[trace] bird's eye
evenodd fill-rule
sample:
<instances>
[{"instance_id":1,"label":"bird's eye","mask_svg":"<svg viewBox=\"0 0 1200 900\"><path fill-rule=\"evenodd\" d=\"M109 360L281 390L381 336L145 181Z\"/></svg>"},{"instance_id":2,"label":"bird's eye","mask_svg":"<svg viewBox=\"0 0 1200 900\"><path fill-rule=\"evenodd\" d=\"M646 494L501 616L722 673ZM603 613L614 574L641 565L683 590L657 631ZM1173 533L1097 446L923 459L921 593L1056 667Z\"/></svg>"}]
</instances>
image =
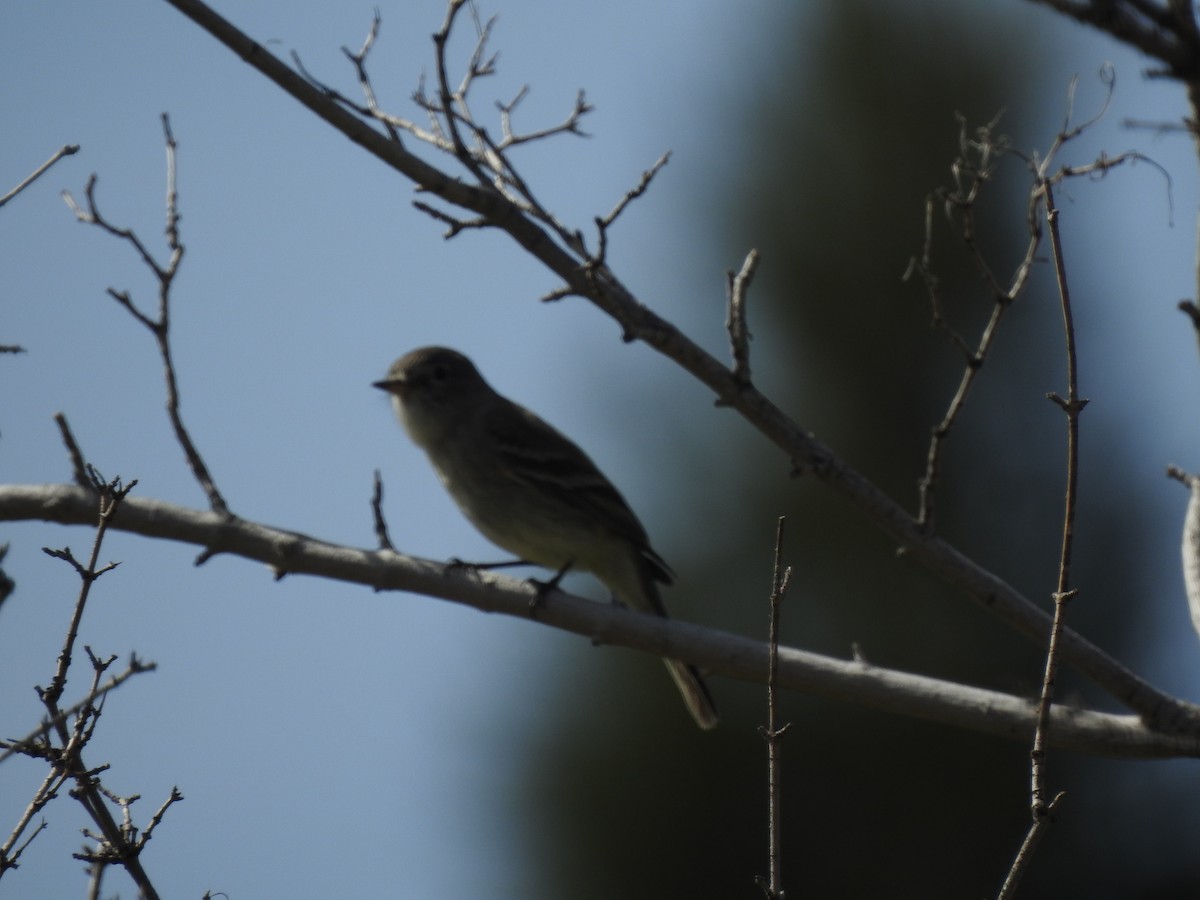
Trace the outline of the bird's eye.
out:
<instances>
[{"instance_id":1,"label":"bird's eye","mask_svg":"<svg viewBox=\"0 0 1200 900\"><path fill-rule=\"evenodd\" d=\"M448 373L445 367L440 365L433 368L432 376L435 381L445 381Z\"/></svg>"}]
</instances>

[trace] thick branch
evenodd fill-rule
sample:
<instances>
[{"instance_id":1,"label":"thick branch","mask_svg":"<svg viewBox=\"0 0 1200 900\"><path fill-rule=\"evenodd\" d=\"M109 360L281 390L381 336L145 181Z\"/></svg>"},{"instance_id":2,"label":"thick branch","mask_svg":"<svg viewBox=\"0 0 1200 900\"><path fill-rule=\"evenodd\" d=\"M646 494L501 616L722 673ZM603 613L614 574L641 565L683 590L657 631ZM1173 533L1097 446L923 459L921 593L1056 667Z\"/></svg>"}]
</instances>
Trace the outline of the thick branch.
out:
<instances>
[{"instance_id":1,"label":"thick branch","mask_svg":"<svg viewBox=\"0 0 1200 900\"><path fill-rule=\"evenodd\" d=\"M553 591L532 611L529 603L537 591L529 582L484 571L456 569L434 561L331 544L301 534L152 500L127 497L111 523L113 528L205 547L204 558L223 552L266 563L277 572L314 575L385 590L402 590L443 598L482 610L516 616L589 637L594 643L618 645L691 662L712 671L758 684L765 681L769 662L766 643L675 620L663 619ZM807 692L1024 741L1034 725L1034 705L1020 697L783 647L779 652L779 686ZM1156 733L1134 717L1054 706L1050 736L1055 746L1095 755L1139 758L1200 757L1200 715L1187 720L1188 733ZM0 485L0 521L41 520L70 524L90 524L94 515L94 495L71 485Z\"/></svg>"}]
</instances>

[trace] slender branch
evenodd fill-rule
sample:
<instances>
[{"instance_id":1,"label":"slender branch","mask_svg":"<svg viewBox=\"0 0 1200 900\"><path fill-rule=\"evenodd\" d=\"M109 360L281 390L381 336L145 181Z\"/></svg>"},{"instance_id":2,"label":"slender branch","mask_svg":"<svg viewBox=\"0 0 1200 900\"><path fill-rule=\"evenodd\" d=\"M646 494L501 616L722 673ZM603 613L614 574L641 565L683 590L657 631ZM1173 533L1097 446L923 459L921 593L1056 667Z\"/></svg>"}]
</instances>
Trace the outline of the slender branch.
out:
<instances>
[{"instance_id":1,"label":"slender branch","mask_svg":"<svg viewBox=\"0 0 1200 900\"><path fill-rule=\"evenodd\" d=\"M1012 900L1016 895L1017 889L1023 876L1034 856L1034 852L1048 828L1053 823L1055 814L1064 794L1060 792L1046 807L1045 814L1032 824L1026 834L998 895L998 900Z\"/></svg>"},{"instance_id":2,"label":"slender branch","mask_svg":"<svg viewBox=\"0 0 1200 900\"><path fill-rule=\"evenodd\" d=\"M943 331L964 360L964 370L956 390L941 421L932 428L925 471L918 484L919 504L917 522L931 535L936 529L936 495L945 443L964 408L970 392L987 359L1006 312L1027 288L1042 238L1041 211L1045 203L1046 187L1080 176L1101 177L1120 165L1141 161L1155 166L1166 180L1168 206L1172 205L1170 176L1160 166L1140 153L1131 151L1111 157L1103 154L1084 166L1061 166L1054 174L1047 174L1063 147L1098 122L1109 108L1115 86L1115 73L1107 64L1098 75L1107 92L1098 112L1084 122L1073 122L1076 79L1070 82L1065 119L1044 160L1038 161L1013 150L1007 138L995 135L999 116L970 135L964 118L960 117L959 155L951 167L955 187L938 191L926 201L924 246L920 258L912 259L903 278L919 276L925 285L931 306L933 327ZM975 209L984 188L993 178L998 160L1007 154L1023 160L1034 175L1027 212L1029 237L1025 252L1006 282L1001 281L988 263L976 239ZM991 292L994 308L974 348L948 321L943 310L940 282L932 267L934 197L942 201L947 219L960 230L962 242Z\"/></svg>"},{"instance_id":3,"label":"slender branch","mask_svg":"<svg viewBox=\"0 0 1200 900\"><path fill-rule=\"evenodd\" d=\"M768 724L759 731L766 741L768 754L768 852L769 874L765 883L760 879L759 884L767 900L784 900L785 896L782 886L781 828L782 798L781 776L782 758L782 738L790 727L790 723L779 726L777 685L778 671L779 627L782 603L791 581L792 568L783 566L782 557L785 517L779 517L777 524L771 594L769 600L769 626L768 630L769 668L767 682Z\"/></svg>"},{"instance_id":4,"label":"slender branch","mask_svg":"<svg viewBox=\"0 0 1200 900\"><path fill-rule=\"evenodd\" d=\"M496 102L496 106L501 115L502 140L495 146L497 150L503 150L525 143L542 140L560 134L572 134L583 137L588 137L579 124L583 116L594 110L593 106L587 102L585 93L582 89L577 93L574 106L562 122L542 129L516 134L512 128L511 117L517 106L528 95L529 89L526 84L520 90L513 100L507 103Z\"/></svg>"},{"instance_id":5,"label":"slender branch","mask_svg":"<svg viewBox=\"0 0 1200 900\"><path fill-rule=\"evenodd\" d=\"M1012 895L1031 859L1035 848L1051 819L1051 812L1059 807L1064 796L1061 791L1048 803L1045 797L1046 761L1051 710L1056 688L1059 653L1067 604L1079 593L1070 586L1078 489L1079 459L1079 417L1087 402L1079 396L1075 325L1059 223L1059 210L1054 200L1052 180L1045 175L1049 164L1048 160L1037 167L1039 189L1043 198L1063 319L1068 390L1066 400L1054 393L1048 395L1066 414L1068 436L1066 468L1067 474L1059 568L1056 588L1053 595L1054 613L1037 711L1031 759L1030 813L1032 821L1026 837L1011 867L1000 894L1001 899Z\"/></svg>"},{"instance_id":6,"label":"slender branch","mask_svg":"<svg viewBox=\"0 0 1200 900\"><path fill-rule=\"evenodd\" d=\"M760 260L760 255L758 249L752 249L747 255L738 273L727 271L727 302L726 329L730 339L733 377L744 386L751 384L751 375L749 359L749 342L752 337L748 329L746 306L748 291Z\"/></svg>"},{"instance_id":7,"label":"slender branch","mask_svg":"<svg viewBox=\"0 0 1200 900\"><path fill-rule=\"evenodd\" d=\"M60 710L53 718L46 719L35 729L19 740L0 740L0 747L4 752L0 754L0 764L14 754L29 753L36 750L36 745L67 720L83 711L128 680L136 675L156 670L157 666L154 662L144 663L135 656L130 659L128 667L120 673L111 677L104 685L95 687L86 694L84 698L68 708ZM38 755L35 751L32 755Z\"/></svg>"},{"instance_id":8,"label":"slender branch","mask_svg":"<svg viewBox=\"0 0 1200 900\"><path fill-rule=\"evenodd\" d=\"M84 456L70 428L68 421L63 413L59 412L54 414L54 420L58 428L72 466L72 472L75 483L83 487L92 487L92 482L88 475L88 467Z\"/></svg>"},{"instance_id":9,"label":"slender branch","mask_svg":"<svg viewBox=\"0 0 1200 900\"><path fill-rule=\"evenodd\" d=\"M1038 725L1032 755L1032 813L1035 819L1040 818L1045 812L1044 785L1045 729L1048 725L1048 717L1039 710L1048 708L1053 698L1059 646L1063 626L1062 619L1067 603L1077 592L1070 587L1070 580L1078 488L1079 450L1079 416L1088 402L1078 394L1077 354L1073 314L1059 227L1059 211L1054 201L1051 181L1043 178L1042 190L1044 194L1047 223L1050 231L1052 252L1064 323L1067 366L1068 395L1065 400L1055 393L1048 396L1065 411L1067 422L1067 481L1058 580L1054 595L1055 611L1039 709Z\"/></svg>"},{"instance_id":10,"label":"slender branch","mask_svg":"<svg viewBox=\"0 0 1200 900\"><path fill-rule=\"evenodd\" d=\"M467 0L448 0L446 17L441 28L433 35L439 91L440 112L444 114L444 121L452 143L454 155L483 186L491 181L482 170L477 159L468 147L459 128L460 115L465 111L469 122L469 112L465 106L465 98L474 77L480 73L476 68L478 59L482 54L488 31L484 30L480 35L471 63L457 92L450 90L446 56L446 48L455 19L462 8L467 5Z\"/></svg>"},{"instance_id":11,"label":"slender branch","mask_svg":"<svg viewBox=\"0 0 1200 900\"><path fill-rule=\"evenodd\" d=\"M383 124L390 138L397 142L401 141L398 126L383 114L377 101L374 89L366 68L367 58L378 36L381 25L381 13L376 7L370 28L362 46L357 52L351 52L347 47L342 47L342 52L355 67L361 89L366 100L365 112Z\"/></svg>"},{"instance_id":12,"label":"slender branch","mask_svg":"<svg viewBox=\"0 0 1200 900\"><path fill-rule=\"evenodd\" d=\"M93 671L90 694L92 701L80 707L72 728L67 727L68 715L59 706L73 658L80 623L92 586L101 575L116 565L98 567L99 550L114 518L136 483L122 486L119 479L105 483L90 466L91 490L77 487L73 489L90 498L91 520L96 521L95 506L99 502L99 513L92 550L85 566L75 561L69 550L47 552L72 564L81 580L81 588L50 686L37 692L49 716L44 732L48 737L38 743L10 745L10 749L30 755L42 755L51 761L53 778L46 780L31 806L44 806L67 779L76 785L70 794L84 807L100 834L88 835L98 842L98 849L86 857L99 865L117 864L123 867L135 884L142 900L157 900L159 895L138 858L143 845L136 843L125 800L125 825L118 824L104 798L113 798L97 777L106 766L91 770L83 760L83 750L93 737L103 704L95 705L94 699L108 694L100 686L100 680L116 657L99 659L85 646ZM93 884L98 886L102 871L93 868ZM53 747L49 736L52 731L60 746Z\"/></svg>"},{"instance_id":13,"label":"slender branch","mask_svg":"<svg viewBox=\"0 0 1200 900\"><path fill-rule=\"evenodd\" d=\"M95 226L133 246L147 267L153 272L158 283L158 313L154 318L139 310L128 293L111 288L106 292L152 333L162 360L167 399L166 408L176 438L195 477L207 496L213 510L228 516L230 511L182 419L180 394L170 341L170 290L185 251L179 235L176 175L176 142L172 133L168 116L164 113L162 120L166 149L167 180L165 233L169 257L167 264L161 265L131 229L117 227L108 222L99 211L95 196L96 175L92 175L86 189L87 209L82 208L69 193L64 192L64 199L80 221Z\"/></svg>"},{"instance_id":14,"label":"slender branch","mask_svg":"<svg viewBox=\"0 0 1200 900\"><path fill-rule=\"evenodd\" d=\"M57 796L58 790L66 778L66 774L51 769L35 792L33 798L3 844L0 844L0 878L8 870L18 868L20 858L24 851L47 826L44 819L21 842L22 837L30 826L33 818L52 800Z\"/></svg>"},{"instance_id":15,"label":"slender branch","mask_svg":"<svg viewBox=\"0 0 1200 900\"><path fill-rule=\"evenodd\" d=\"M81 578L81 588L58 660L55 672L48 688L40 692L41 698L50 713L52 720L59 718L58 702L66 685L67 674L73 658L73 650L84 611L92 586L99 577L114 566L97 568L100 547L116 511L136 484L136 479L124 487L118 479L106 484L96 477L93 482L93 504L98 499L99 507L98 522L90 556L86 566L82 566L71 559L69 549L57 553L47 550L50 554L71 562ZM65 727L60 719L57 727L62 740L66 743L67 737Z\"/></svg>"},{"instance_id":16,"label":"slender branch","mask_svg":"<svg viewBox=\"0 0 1200 900\"><path fill-rule=\"evenodd\" d=\"M387 591L414 592L520 618L581 635L598 644L623 646L695 664L707 670L754 683L764 682L768 668L768 647L762 642L673 619L669 620L575 597L554 590L543 599L534 620L529 605L537 590L525 581L485 571L463 569L400 554L342 546L243 520L131 496L125 500L110 526L123 531L201 546L206 556L218 553L240 556L292 574L308 574ZM902 714L1025 741L1034 726L1034 708L1025 698L783 647L779 652L779 684L782 688L837 698ZM1056 705L1052 710L1051 745L1101 756L1152 758L1200 755L1200 709L1175 700L1179 715L1153 729L1135 716L1122 716ZM0 485L0 521L36 520L85 525L93 519L94 495L71 485Z\"/></svg>"},{"instance_id":17,"label":"slender branch","mask_svg":"<svg viewBox=\"0 0 1200 900\"><path fill-rule=\"evenodd\" d=\"M1034 212L1028 217L1030 237L1024 254L1006 283L1002 283L988 263L977 241L976 205L984 188L992 179L997 162L1009 149L1008 140L995 134L1000 116L970 134L965 117L959 116L959 155L951 166L954 188L938 190L926 200L924 242L921 257L912 259L903 279L919 276L925 285L932 313L932 326L944 332L964 360L964 370L956 390L940 422L932 428L926 459L926 469L918 484L918 505L917 523L930 535L936 530L936 495L945 443L964 408L973 386L986 361L1004 315L1027 287L1041 236L1040 221ZM951 325L944 313L940 283L932 264L934 199L941 200L947 220L959 230L962 243L988 286L993 300L992 312L974 347Z\"/></svg>"},{"instance_id":18,"label":"slender branch","mask_svg":"<svg viewBox=\"0 0 1200 900\"><path fill-rule=\"evenodd\" d=\"M638 184L625 193L606 216L598 218L596 222L602 242L605 235L618 218L633 201L643 196L656 176L670 161L671 151L666 151L653 163L651 167L643 172ZM604 263L603 255L599 255L596 262Z\"/></svg>"},{"instance_id":19,"label":"slender branch","mask_svg":"<svg viewBox=\"0 0 1200 900\"><path fill-rule=\"evenodd\" d=\"M79 151L79 145L64 145L39 167L5 195L0 198L0 209L28 187L62 158L73 155Z\"/></svg>"}]
</instances>

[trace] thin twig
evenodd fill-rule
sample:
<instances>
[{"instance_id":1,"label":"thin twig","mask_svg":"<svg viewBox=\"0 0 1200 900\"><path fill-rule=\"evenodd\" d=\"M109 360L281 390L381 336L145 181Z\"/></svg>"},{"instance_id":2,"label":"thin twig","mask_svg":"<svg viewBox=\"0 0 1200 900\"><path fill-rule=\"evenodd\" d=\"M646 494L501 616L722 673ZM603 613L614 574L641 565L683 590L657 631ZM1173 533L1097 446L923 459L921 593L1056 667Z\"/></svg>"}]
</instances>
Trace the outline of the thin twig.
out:
<instances>
[{"instance_id":1,"label":"thin twig","mask_svg":"<svg viewBox=\"0 0 1200 900\"><path fill-rule=\"evenodd\" d=\"M40 692L42 701L46 705L52 720L57 719L59 711L57 705L65 687L68 672L73 656L73 649L92 584L103 574L113 568L111 564L101 569L97 568L98 557L104 537L120 504L137 483L136 479L124 486L118 478L106 484L94 482L92 488L98 492L99 511L97 529L87 566L81 566L70 558L70 550L56 552L46 549L46 552L72 563L81 577L82 585L62 649L59 655L56 669L48 688ZM67 734L60 720L58 727L59 734L63 741L67 741Z\"/></svg>"},{"instance_id":2,"label":"thin twig","mask_svg":"<svg viewBox=\"0 0 1200 900\"><path fill-rule=\"evenodd\" d=\"M926 201L925 240L921 257L912 259L904 277L920 276L926 287L932 310L932 324L947 335L964 360L964 370L956 390L941 421L933 427L926 459L926 469L918 484L919 506L916 521L926 535L934 533L936 525L936 496L945 442L954 426L987 359L1004 315L1028 285L1042 237L1043 182L1053 185L1077 177L1100 178L1119 166L1145 161L1164 176L1168 209L1173 210L1172 182L1169 174L1157 162L1134 150L1111 156L1102 153L1090 163L1076 166L1063 165L1051 175L1050 167L1065 146L1099 121L1110 107L1116 77L1110 65L1101 68L1099 77L1107 92L1098 112L1083 122L1073 123L1076 78L1070 82L1063 124L1042 161L1032 159L1012 148L1007 138L995 136L999 115L970 137L964 119L960 118L960 154L951 167L955 188L938 191ZM1024 254L1005 284L1000 281L988 264L976 240L975 208L983 187L992 179L997 161L1006 154L1021 159L1035 174L1027 215L1029 237ZM961 238L992 294L993 309L974 349L947 321L942 306L939 281L932 267L932 215L934 195L943 202L947 219L961 228Z\"/></svg>"},{"instance_id":3,"label":"thin twig","mask_svg":"<svg viewBox=\"0 0 1200 900\"><path fill-rule=\"evenodd\" d=\"M182 802L185 798L177 786L173 786L168 797L159 808L152 815L138 840L137 845L139 852L151 838L154 831L162 821L168 808L175 803Z\"/></svg>"},{"instance_id":4,"label":"thin twig","mask_svg":"<svg viewBox=\"0 0 1200 900\"><path fill-rule=\"evenodd\" d=\"M440 110L452 144L455 157L484 186L492 181L481 169L479 162L466 143L459 128L460 115L465 112L469 123L469 109L466 104L466 96L473 80L479 74L487 74L477 70L476 65L484 50L484 44L488 35L486 30L480 34L469 66L457 91L452 90L449 83L446 51L449 37L457 16L468 0L448 0L447 14L442 26L433 36L439 92Z\"/></svg>"},{"instance_id":5,"label":"thin twig","mask_svg":"<svg viewBox=\"0 0 1200 900\"><path fill-rule=\"evenodd\" d=\"M1065 794L1059 792L1045 808L1045 814L1039 819L1031 824L998 895L996 900L1011 900L1015 897L1020 881L1033 858L1035 850L1048 828L1052 824L1059 805Z\"/></svg>"},{"instance_id":6,"label":"thin twig","mask_svg":"<svg viewBox=\"0 0 1200 900\"><path fill-rule=\"evenodd\" d=\"M84 698L68 708L60 710L53 718L48 719L24 737L14 741L0 740L0 746L4 751L0 756L0 764L14 754L25 753L31 755L41 755L37 753L31 753L37 743L43 740L62 723L84 710L131 678L139 674L156 670L157 666L154 662L144 663L134 655L127 668L120 673L111 677L105 684L90 690Z\"/></svg>"},{"instance_id":7,"label":"thin twig","mask_svg":"<svg viewBox=\"0 0 1200 900\"><path fill-rule=\"evenodd\" d=\"M66 774L51 768L7 838L0 846L0 878L6 870L18 868L21 854L47 826L44 818L22 842L22 836L30 826L34 817L50 802L58 795L58 790L67 778Z\"/></svg>"},{"instance_id":8,"label":"thin twig","mask_svg":"<svg viewBox=\"0 0 1200 900\"><path fill-rule=\"evenodd\" d=\"M643 172L637 185L626 192L610 212L601 221L604 228L611 227L624 210L635 200L644 195L653 180L670 160L673 153L669 150L664 153L653 163L651 167Z\"/></svg>"},{"instance_id":9,"label":"thin twig","mask_svg":"<svg viewBox=\"0 0 1200 900\"><path fill-rule=\"evenodd\" d=\"M57 412L53 417L59 429L61 437L72 465L73 478L76 484L86 488L92 487L92 482L87 473L87 465L86 460L72 432L65 416L62 412Z\"/></svg>"},{"instance_id":10,"label":"thin twig","mask_svg":"<svg viewBox=\"0 0 1200 900\"><path fill-rule=\"evenodd\" d=\"M0 199L0 209L28 187L62 158L77 153L80 149L79 145L65 145L57 151L44 163Z\"/></svg>"},{"instance_id":11,"label":"thin twig","mask_svg":"<svg viewBox=\"0 0 1200 900\"><path fill-rule=\"evenodd\" d=\"M362 46L357 52L351 52L346 46L341 48L343 53L355 67L362 92L366 100L366 111L369 115L382 123L391 139L400 144L401 140L397 125L381 112L372 83L367 73L366 66L367 57L378 36L381 25L381 14L377 7L374 12L372 23Z\"/></svg>"},{"instance_id":12,"label":"thin twig","mask_svg":"<svg viewBox=\"0 0 1200 900\"><path fill-rule=\"evenodd\" d=\"M783 566L782 559L785 517L780 516L777 523L771 593L769 600L769 665L767 682L768 722L766 727L759 729L767 744L768 758L768 850L769 875L767 879L756 879L768 900L786 900L782 886L781 826L782 800L781 772L782 758L782 738L790 727L790 723L778 725L778 707L779 627L782 603L791 581L792 568Z\"/></svg>"},{"instance_id":13,"label":"thin twig","mask_svg":"<svg viewBox=\"0 0 1200 900\"><path fill-rule=\"evenodd\" d=\"M1054 608L1031 753L1030 829L1002 887L1000 898L1012 896L1052 813L1057 808L1063 796L1061 792L1047 803L1045 791L1046 773L1046 751L1050 726L1050 711L1056 687L1061 642L1067 605L1079 592L1070 586L1078 487L1079 463L1079 415L1089 402L1079 396L1075 325L1059 224L1059 211L1055 203L1051 179L1046 176L1049 159L1036 170L1042 194L1063 318L1068 389L1066 400L1054 392L1047 396L1066 413L1068 434L1067 445L1067 475L1058 579L1053 596Z\"/></svg>"},{"instance_id":14,"label":"thin twig","mask_svg":"<svg viewBox=\"0 0 1200 900\"><path fill-rule=\"evenodd\" d=\"M563 121L555 125L525 133L515 133L512 128L511 117L516 108L529 92L528 85L524 85L512 100L507 103L496 102L496 106L501 115L501 140L496 146L500 151L529 142L542 140L560 134L572 134L582 137L590 137L579 125L581 118L595 109L587 102L585 92L581 89L577 93L574 105Z\"/></svg>"},{"instance_id":15,"label":"thin twig","mask_svg":"<svg viewBox=\"0 0 1200 900\"><path fill-rule=\"evenodd\" d=\"M176 144L167 114L163 114L162 123L166 147L167 182L165 235L169 257L167 265L160 265L132 229L116 227L107 221L99 211L95 196L96 175L91 176L86 189L87 209L80 207L69 193L64 192L64 199L80 221L93 225L133 246L158 282L158 312L155 318L138 309L127 292L109 288L106 292L153 334L163 365L167 399L166 408L175 436L196 479L205 493L213 510L224 516L231 515L229 508L182 420L180 394L170 340L170 291L185 251L179 235L178 199L176 181Z\"/></svg>"},{"instance_id":16,"label":"thin twig","mask_svg":"<svg viewBox=\"0 0 1200 900\"><path fill-rule=\"evenodd\" d=\"M746 306L748 291L760 260L760 255L758 249L751 249L747 255L739 272L727 271L727 300L726 329L730 339L732 362L731 374L738 383L747 386L751 384L751 379L749 343L752 337L747 324L747 311Z\"/></svg>"},{"instance_id":17,"label":"thin twig","mask_svg":"<svg viewBox=\"0 0 1200 900\"><path fill-rule=\"evenodd\" d=\"M65 780L70 779L76 785L71 794L84 808L99 830L98 834L87 833L99 844L95 851L86 854L86 858L100 865L119 864L124 868L137 887L142 900L157 900L158 894L139 860L140 848L126 808L126 824L118 824L104 798L113 796L97 778L106 767L88 768L81 753L93 736L107 690L100 687L100 678L116 658L99 659L89 647L84 647L92 664L93 673L88 702L81 706L71 729L66 726L70 713L60 709L59 701L65 688L82 617L92 586L103 573L112 569L114 564L99 568L98 559L102 542L117 512L136 482L123 486L118 478L106 483L92 467L87 468L92 481L93 501L99 501L99 514L93 546L86 566L75 561L69 550L46 552L72 563L80 577L81 587L50 686L37 692L48 714L43 742L24 742L12 748L30 755L38 755L40 750L53 760L54 780L47 780L33 803L43 805ZM52 751L49 745L51 732L61 745ZM101 872L93 868L93 883L98 885Z\"/></svg>"},{"instance_id":18,"label":"thin twig","mask_svg":"<svg viewBox=\"0 0 1200 900\"><path fill-rule=\"evenodd\" d=\"M447 225L448 229L442 236L448 240L456 236L463 231L473 229L482 229L487 227L491 224L481 217L469 220L459 219L421 201L413 201L414 208Z\"/></svg>"},{"instance_id":19,"label":"thin twig","mask_svg":"<svg viewBox=\"0 0 1200 900\"><path fill-rule=\"evenodd\" d=\"M904 279L918 275L925 285L932 313L932 325L945 333L964 361L964 370L956 390L940 422L932 428L924 473L918 483L919 506L916 521L926 534L932 534L936 526L936 494L945 442L963 410L974 383L987 358L1005 313L1024 290L1030 277L1041 234L1037 216L1030 216L1030 237L1024 254L1005 284L999 280L985 258L976 238L975 208L983 189L992 179L998 159L1009 149L1007 139L994 133L1000 121L998 114L992 121L970 134L965 117L959 117L959 155L951 166L954 188L938 190L926 200L924 242L921 257L911 260ZM992 312L974 347L952 326L944 314L940 282L932 265L934 198L941 200L947 220L958 227L963 244L990 290L993 302Z\"/></svg>"}]
</instances>

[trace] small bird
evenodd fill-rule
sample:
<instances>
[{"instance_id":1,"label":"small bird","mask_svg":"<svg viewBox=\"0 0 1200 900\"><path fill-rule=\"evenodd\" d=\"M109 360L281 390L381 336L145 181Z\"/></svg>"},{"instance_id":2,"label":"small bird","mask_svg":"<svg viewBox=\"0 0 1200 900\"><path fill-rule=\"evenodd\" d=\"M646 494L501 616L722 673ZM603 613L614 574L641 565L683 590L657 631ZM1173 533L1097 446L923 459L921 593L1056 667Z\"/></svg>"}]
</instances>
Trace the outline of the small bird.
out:
<instances>
[{"instance_id":1,"label":"small bird","mask_svg":"<svg viewBox=\"0 0 1200 900\"><path fill-rule=\"evenodd\" d=\"M528 410L495 392L465 355L443 347L423 347L398 358L384 379L372 385L391 394L395 413L413 441L426 452L441 481L463 513L486 538L522 560L562 573L572 568L593 573L626 607L667 617L656 583L671 584L672 570L650 546L646 532L619 492L578 446ZM695 667L677 660L663 659L691 714L702 730L716 727L718 717L713 699Z\"/></svg>"}]
</instances>

